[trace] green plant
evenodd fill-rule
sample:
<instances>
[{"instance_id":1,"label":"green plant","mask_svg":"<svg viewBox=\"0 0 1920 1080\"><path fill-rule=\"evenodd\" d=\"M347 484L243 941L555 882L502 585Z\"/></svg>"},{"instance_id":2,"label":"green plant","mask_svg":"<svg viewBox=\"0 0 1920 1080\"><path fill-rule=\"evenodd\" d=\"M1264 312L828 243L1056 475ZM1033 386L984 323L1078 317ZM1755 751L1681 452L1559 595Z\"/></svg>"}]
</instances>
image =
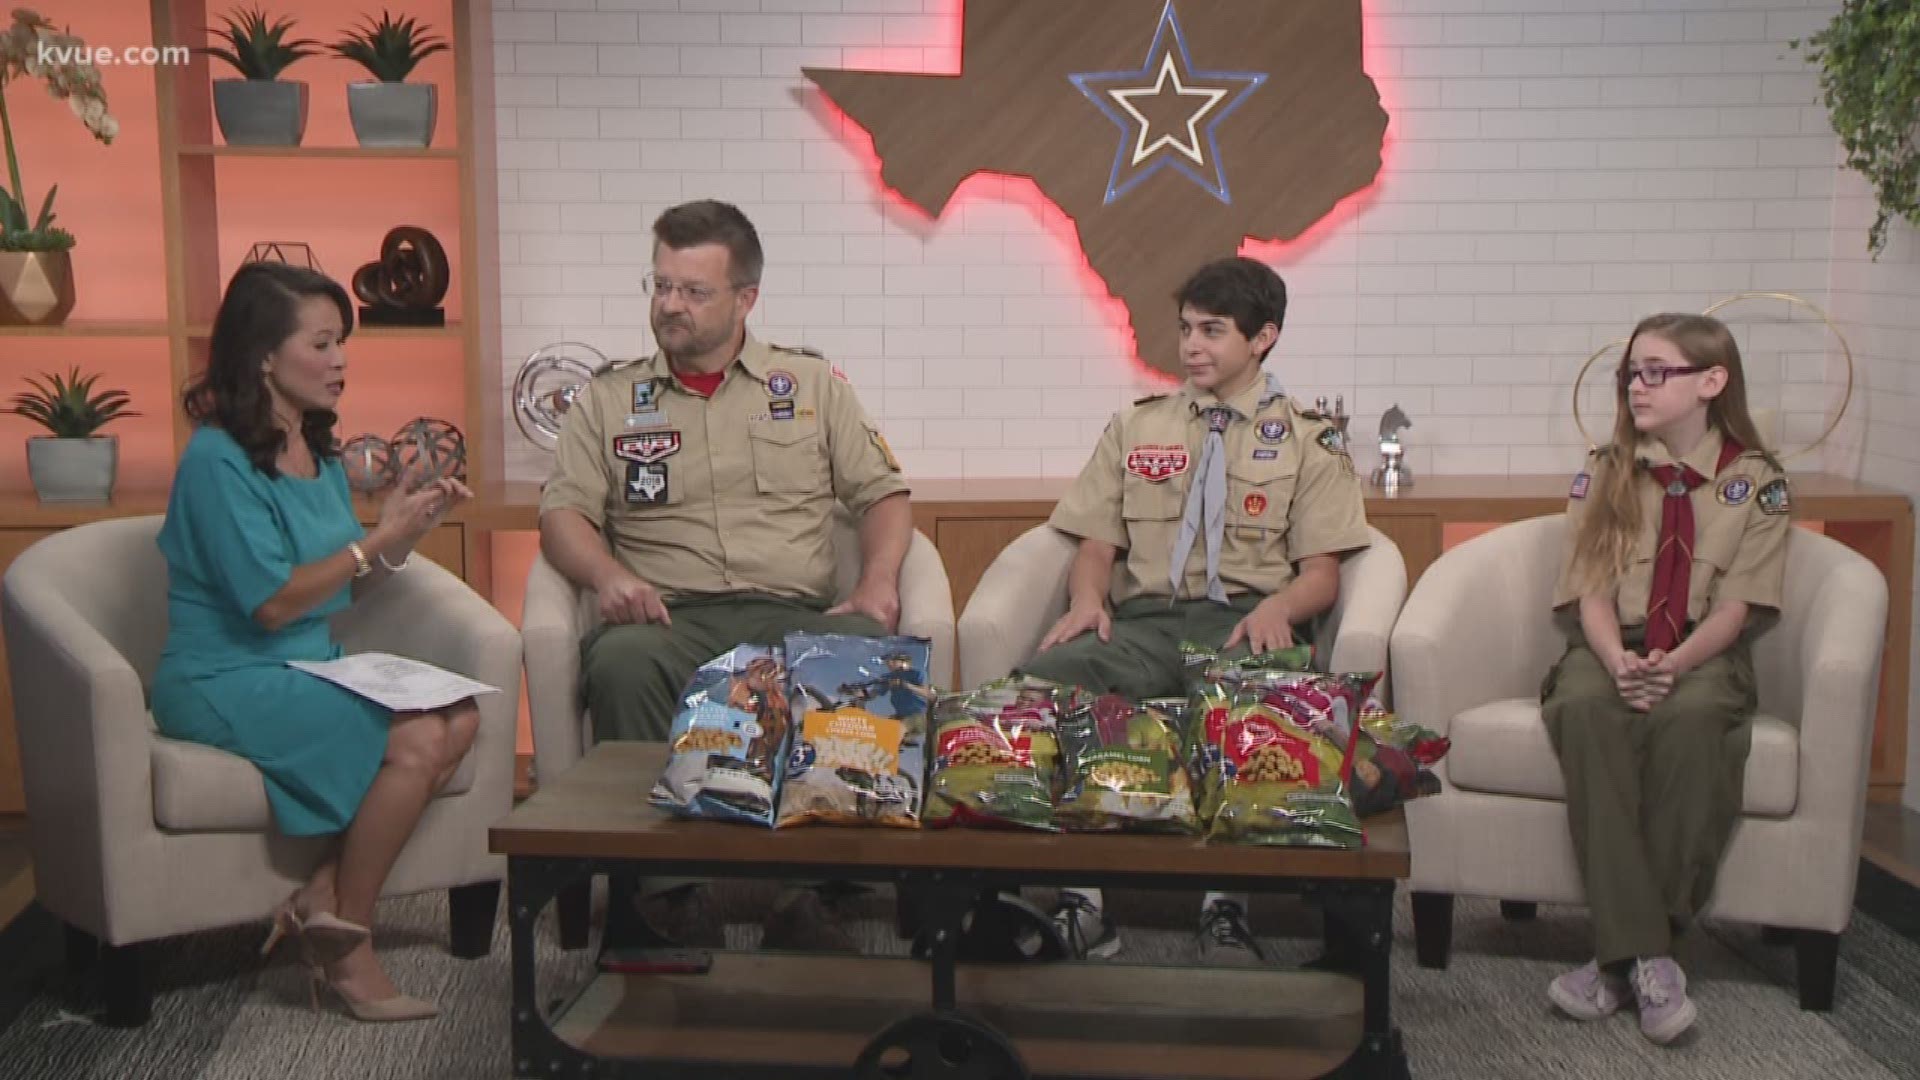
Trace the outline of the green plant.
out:
<instances>
[{"instance_id":1,"label":"green plant","mask_svg":"<svg viewBox=\"0 0 1920 1080\"><path fill-rule=\"evenodd\" d=\"M58 373L41 375L46 381L29 377L25 380L35 389L16 394L10 411L36 421L58 438L86 438L111 421L140 414L129 410L130 396L123 390L105 390L95 394L92 389L99 376L82 376L75 366L64 379Z\"/></svg>"},{"instance_id":2,"label":"green plant","mask_svg":"<svg viewBox=\"0 0 1920 1080\"><path fill-rule=\"evenodd\" d=\"M1874 187L1879 212L1869 234L1869 249L1877 259L1886 242L1888 225L1896 215L1920 225L1920 153L1916 152L1916 128L1920 123L1920 23L1920 0L1845 0L1841 10L1821 32L1789 44L1820 68L1820 84L1833 128L1847 152L1847 165L1861 173Z\"/></svg>"},{"instance_id":3,"label":"green plant","mask_svg":"<svg viewBox=\"0 0 1920 1080\"><path fill-rule=\"evenodd\" d=\"M250 10L238 8L223 17L224 29L208 28L208 32L223 38L231 48L209 47L198 50L204 54L220 58L235 68L246 80L273 81L287 68L300 59L316 55L319 43L311 39L284 40L294 24L292 17L282 18L270 23L263 10L257 7Z\"/></svg>"},{"instance_id":4,"label":"green plant","mask_svg":"<svg viewBox=\"0 0 1920 1080\"><path fill-rule=\"evenodd\" d=\"M6 97L7 85L21 75L43 80L53 98L64 100L99 142L110 145L119 130L118 122L107 112L107 103L97 68L81 59L90 53L81 39L55 30L51 22L28 9L15 9L11 25L0 31L0 141L4 142L8 185L0 188L0 251L66 251L75 245L74 236L54 224L53 205L58 185L50 187L35 218L27 217L28 198L21 175Z\"/></svg>"},{"instance_id":5,"label":"green plant","mask_svg":"<svg viewBox=\"0 0 1920 1080\"><path fill-rule=\"evenodd\" d=\"M450 48L446 40L430 36L431 27L418 24L412 16L396 20L391 12L384 11L377 24L368 15L366 25L347 31L344 39L329 46L337 55L360 63L380 82L401 83L423 58Z\"/></svg>"}]
</instances>

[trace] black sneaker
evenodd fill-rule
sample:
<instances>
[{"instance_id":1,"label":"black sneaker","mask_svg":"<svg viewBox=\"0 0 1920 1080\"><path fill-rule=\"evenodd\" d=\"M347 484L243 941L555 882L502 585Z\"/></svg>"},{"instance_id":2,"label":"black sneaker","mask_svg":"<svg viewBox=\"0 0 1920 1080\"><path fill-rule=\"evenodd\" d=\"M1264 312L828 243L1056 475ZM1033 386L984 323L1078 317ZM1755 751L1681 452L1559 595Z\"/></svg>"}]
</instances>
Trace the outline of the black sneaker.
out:
<instances>
[{"instance_id":1,"label":"black sneaker","mask_svg":"<svg viewBox=\"0 0 1920 1080\"><path fill-rule=\"evenodd\" d=\"M1105 919L1101 907L1083 895L1069 891L1063 891L1051 917L1067 947L1068 958L1078 960L1110 958L1120 950L1122 944L1114 926Z\"/></svg>"},{"instance_id":2,"label":"black sneaker","mask_svg":"<svg viewBox=\"0 0 1920 1080\"><path fill-rule=\"evenodd\" d=\"M1267 958L1250 930L1242 906L1235 901L1216 900L1201 912L1198 931L1201 963L1206 966L1252 968L1264 965Z\"/></svg>"}]
</instances>

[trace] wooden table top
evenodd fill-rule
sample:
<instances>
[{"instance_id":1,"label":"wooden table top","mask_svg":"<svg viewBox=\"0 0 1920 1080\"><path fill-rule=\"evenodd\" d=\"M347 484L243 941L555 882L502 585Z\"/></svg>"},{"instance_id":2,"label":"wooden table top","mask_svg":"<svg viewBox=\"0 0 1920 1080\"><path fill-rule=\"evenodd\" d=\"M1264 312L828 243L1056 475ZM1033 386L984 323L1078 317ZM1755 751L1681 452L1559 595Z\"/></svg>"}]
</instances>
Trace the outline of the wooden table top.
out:
<instances>
[{"instance_id":1,"label":"wooden table top","mask_svg":"<svg viewBox=\"0 0 1920 1080\"><path fill-rule=\"evenodd\" d=\"M1207 877L1396 879L1408 876L1410 860L1404 820L1395 813L1367 821L1368 848L1356 851L1227 845L1180 837L1108 834L1058 834L960 829L914 830L813 826L774 831L741 824L678 820L646 802L647 792L665 765L666 746L658 743L610 742L598 744L555 783L545 786L490 830L491 851L505 855L560 858L619 858L803 865L1103 873L1128 870Z\"/></svg>"}]
</instances>

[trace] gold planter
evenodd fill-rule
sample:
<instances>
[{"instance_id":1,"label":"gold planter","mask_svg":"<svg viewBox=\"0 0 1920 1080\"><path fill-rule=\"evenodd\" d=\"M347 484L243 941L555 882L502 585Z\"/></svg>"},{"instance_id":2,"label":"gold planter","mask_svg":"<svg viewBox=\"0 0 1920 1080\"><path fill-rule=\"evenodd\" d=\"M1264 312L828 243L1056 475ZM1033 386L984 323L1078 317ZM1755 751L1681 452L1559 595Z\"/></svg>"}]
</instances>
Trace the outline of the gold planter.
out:
<instances>
[{"instance_id":1,"label":"gold planter","mask_svg":"<svg viewBox=\"0 0 1920 1080\"><path fill-rule=\"evenodd\" d=\"M72 310L76 299L70 251L54 252L0 252L0 325L60 325Z\"/></svg>"}]
</instances>

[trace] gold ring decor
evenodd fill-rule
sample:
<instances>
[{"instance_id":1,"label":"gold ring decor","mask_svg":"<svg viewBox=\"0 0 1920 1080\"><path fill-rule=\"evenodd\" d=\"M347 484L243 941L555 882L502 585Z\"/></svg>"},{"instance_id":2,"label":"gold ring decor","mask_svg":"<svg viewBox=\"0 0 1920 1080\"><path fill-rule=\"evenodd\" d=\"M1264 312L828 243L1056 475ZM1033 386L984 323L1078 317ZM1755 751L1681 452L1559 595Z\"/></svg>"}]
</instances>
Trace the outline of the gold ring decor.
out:
<instances>
[{"instance_id":1,"label":"gold ring decor","mask_svg":"<svg viewBox=\"0 0 1920 1080\"><path fill-rule=\"evenodd\" d=\"M1854 384L1855 364L1849 343L1828 313L1818 305L1798 295L1780 292L1744 292L1717 301L1706 308L1701 314L1710 316L1735 303L1754 300L1778 300L1803 307L1818 317L1839 345L1846 364L1845 388L1839 409L1818 437L1806 446L1777 456L1783 461L1803 456L1820 447L1839 426L1850 404ZM1599 446L1585 426L1580 409L1581 390L1584 380L1593 364L1609 352L1627 345L1628 339L1618 339L1603 346L1590 355L1582 365L1573 386L1572 398L1573 414L1576 426L1590 449Z\"/></svg>"}]
</instances>

